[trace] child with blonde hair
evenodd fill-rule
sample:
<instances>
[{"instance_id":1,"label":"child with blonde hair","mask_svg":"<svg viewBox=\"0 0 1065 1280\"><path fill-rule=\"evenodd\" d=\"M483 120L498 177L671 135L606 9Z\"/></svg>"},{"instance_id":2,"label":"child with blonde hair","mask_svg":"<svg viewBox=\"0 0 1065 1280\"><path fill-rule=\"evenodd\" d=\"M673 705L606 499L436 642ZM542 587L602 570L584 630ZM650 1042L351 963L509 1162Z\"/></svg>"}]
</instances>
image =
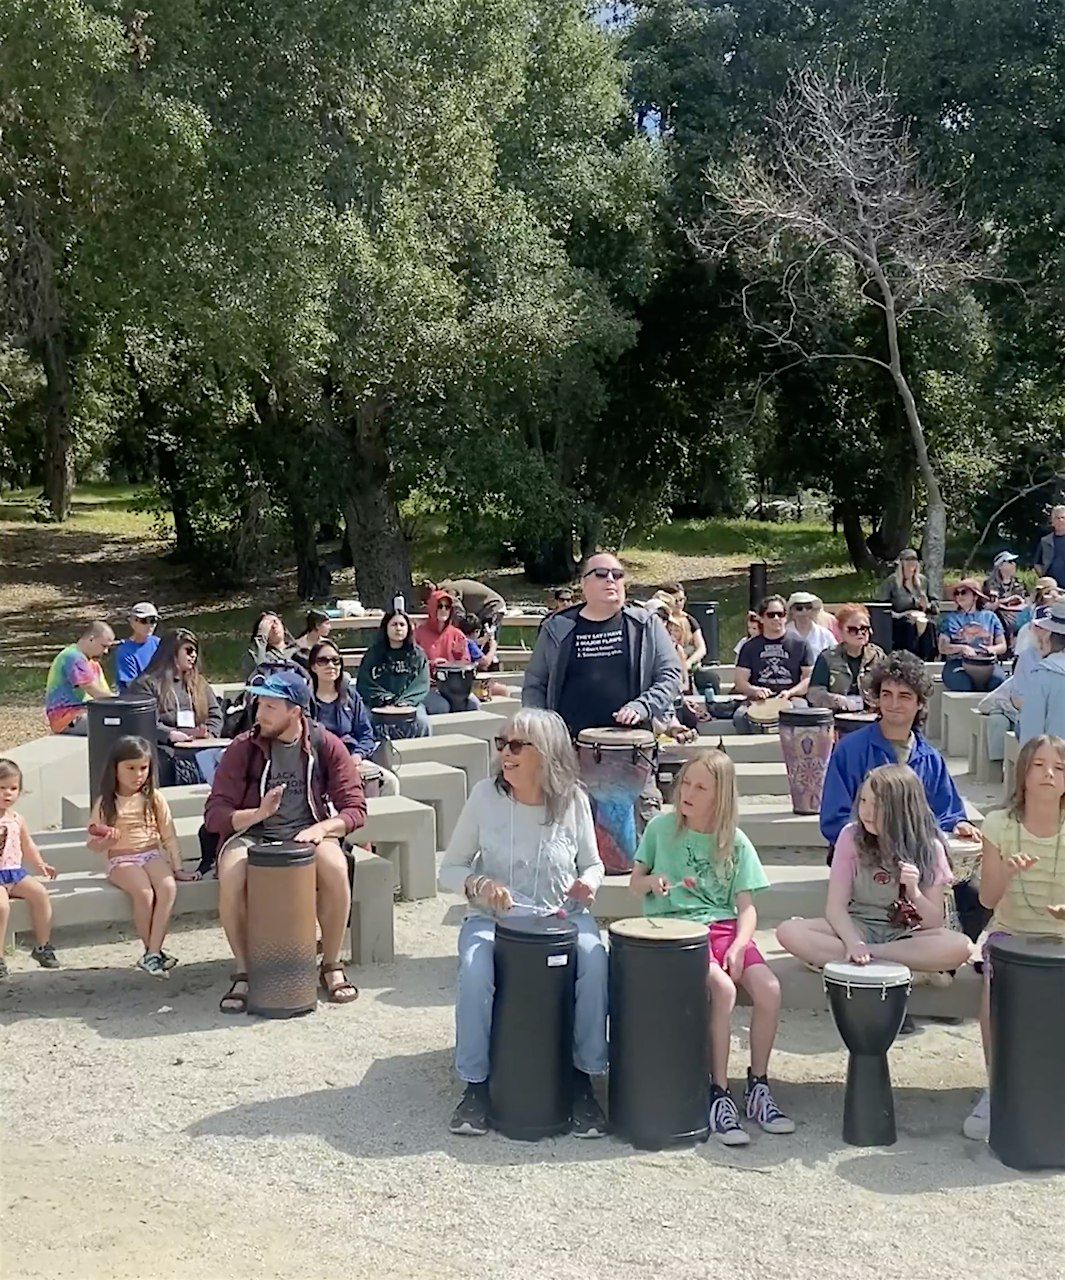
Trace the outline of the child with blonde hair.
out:
<instances>
[{"instance_id":1,"label":"child with blonde hair","mask_svg":"<svg viewBox=\"0 0 1065 1280\"><path fill-rule=\"evenodd\" d=\"M28 862L37 875L55 879L58 871L43 860L23 818L14 809L23 788L23 778L20 767L12 760L0 758L0 979L6 979L8 972L3 952L10 912L10 898L20 898L27 902L35 934L35 945L30 955L41 967L54 969L60 967L51 942L52 912L51 901L45 888L22 863Z\"/></svg>"},{"instance_id":2,"label":"child with blonde hair","mask_svg":"<svg viewBox=\"0 0 1065 1280\"><path fill-rule=\"evenodd\" d=\"M735 766L725 753L712 750L689 761L680 772L676 789L676 813L656 815L648 824L637 851L629 885L642 899L646 916L669 916L707 925L708 937L709 1060L710 1076L709 1116L711 1133L724 1145L746 1145L749 1141L728 1086L731 1017L739 986L749 994L753 1007L750 1030L751 1058L744 1098L746 1116L772 1135L792 1133L796 1125L776 1105L767 1081L768 1064L778 1024L781 997L779 984L753 940L758 921L753 895L770 884L750 840L736 825L738 806Z\"/></svg>"}]
</instances>

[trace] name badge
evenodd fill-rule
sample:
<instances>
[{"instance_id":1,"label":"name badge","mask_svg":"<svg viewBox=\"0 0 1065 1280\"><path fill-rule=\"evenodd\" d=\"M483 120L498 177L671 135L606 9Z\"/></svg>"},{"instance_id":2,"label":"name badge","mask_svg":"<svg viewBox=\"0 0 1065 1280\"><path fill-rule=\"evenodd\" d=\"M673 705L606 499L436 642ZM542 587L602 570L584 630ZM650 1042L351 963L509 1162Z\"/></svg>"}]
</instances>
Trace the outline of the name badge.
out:
<instances>
[{"instance_id":1,"label":"name badge","mask_svg":"<svg viewBox=\"0 0 1065 1280\"><path fill-rule=\"evenodd\" d=\"M178 709L177 714L177 727L184 729L191 729L196 727L195 713L193 709Z\"/></svg>"}]
</instances>

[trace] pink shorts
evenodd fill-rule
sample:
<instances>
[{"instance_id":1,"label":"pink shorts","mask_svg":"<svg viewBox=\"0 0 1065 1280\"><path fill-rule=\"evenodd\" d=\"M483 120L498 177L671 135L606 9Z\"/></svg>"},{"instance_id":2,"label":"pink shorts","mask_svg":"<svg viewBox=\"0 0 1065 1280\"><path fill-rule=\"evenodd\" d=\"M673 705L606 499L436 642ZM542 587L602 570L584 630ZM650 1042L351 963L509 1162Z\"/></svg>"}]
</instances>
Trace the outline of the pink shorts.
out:
<instances>
[{"instance_id":1,"label":"pink shorts","mask_svg":"<svg viewBox=\"0 0 1065 1280\"><path fill-rule=\"evenodd\" d=\"M142 867L154 859L161 859L163 855L159 850L149 850L144 852L116 855L110 858L108 863L107 874L109 878L114 868L127 866Z\"/></svg>"},{"instance_id":2,"label":"pink shorts","mask_svg":"<svg viewBox=\"0 0 1065 1280\"><path fill-rule=\"evenodd\" d=\"M718 922L710 925L708 932L709 963L721 965L728 950L735 940L738 927L736 920ZM744 955L745 968L767 963L757 946L752 941L747 944Z\"/></svg>"}]
</instances>

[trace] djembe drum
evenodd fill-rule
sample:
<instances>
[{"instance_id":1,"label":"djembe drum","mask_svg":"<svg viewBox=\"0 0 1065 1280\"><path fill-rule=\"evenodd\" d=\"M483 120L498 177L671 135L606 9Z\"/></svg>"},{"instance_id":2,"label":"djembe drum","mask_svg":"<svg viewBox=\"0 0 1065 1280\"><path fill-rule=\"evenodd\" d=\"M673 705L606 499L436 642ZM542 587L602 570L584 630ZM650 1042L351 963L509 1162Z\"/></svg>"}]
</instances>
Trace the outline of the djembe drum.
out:
<instances>
[{"instance_id":1,"label":"djembe drum","mask_svg":"<svg viewBox=\"0 0 1065 1280\"><path fill-rule=\"evenodd\" d=\"M793 812L799 815L819 814L825 775L834 744L833 713L828 708L786 708L780 712L779 727L781 748L789 783Z\"/></svg>"},{"instance_id":2,"label":"djembe drum","mask_svg":"<svg viewBox=\"0 0 1065 1280\"><path fill-rule=\"evenodd\" d=\"M624 919L610 925L610 1112L613 1131L636 1147L651 1149L705 1139L708 1131L706 1060L708 934L706 925L665 917Z\"/></svg>"},{"instance_id":3,"label":"djembe drum","mask_svg":"<svg viewBox=\"0 0 1065 1280\"><path fill-rule=\"evenodd\" d=\"M304 843L287 842L252 846L247 857L247 934L248 1012L271 1018L291 1017L314 1010L317 1000L316 931L316 886L315 847Z\"/></svg>"},{"instance_id":4,"label":"djembe drum","mask_svg":"<svg viewBox=\"0 0 1065 1280\"><path fill-rule=\"evenodd\" d=\"M363 786L364 795L367 799L381 797L384 777L384 769L372 760L364 759L359 762L358 767Z\"/></svg>"},{"instance_id":5,"label":"djembe drum","mask_svg":"<svg viewBox=\"0 0 1065 1280\"><path fill-rule=\"evenodd\" d=\"M578 734L577 751L581 777L589 793L598 848L607 874L626 874L631 871L639 838L639 798L654 778L656 765L656 744L654 734L644 729L584 729Z\"/></svg>"},{"instance_id":6,"label":"djembe drum","mask_svg":"<svg viewBox=\"0 0 1065 1280\"><path fill-rule=\"evenodd\" d=\"M477 667L471 663L444 663L436 668L435 679L437 689L449 704L452 712L467 711Z\"/></svg>"},{"instance_id":7,"label":"djembe drum","mask_svg":"<svg viewBox=\"0 0 1065 1280\"><path fill-rule=\"evenodd\" d=\"M836 712L834 719L834 727L837 740L850 733L864 728L877 721L879 715L875 712Z\"/></svg>"},{"instance_id":8,"label":"djembe drum","mask_svg":"<svg viewBox=\"0 0 1065 1280\"><path fill-rule=\"evenodd\" d=\"M775 734L779 731L780 713L791 705L789 700L778 696L749 703L746 713L751 733L764 735Z\"/></svg>"},{"instance_id":9,"label":"djembe drum","mask_svg":"<svg viewBox=\"0 0 1065 1280\"><path fill-rule=\"evenodd\" d=\"M371 709L371 718L375 733L379 741L386 740L404 740L417 736L417 709L413 706L384 705Z\"/></svg>"}]
</instances>

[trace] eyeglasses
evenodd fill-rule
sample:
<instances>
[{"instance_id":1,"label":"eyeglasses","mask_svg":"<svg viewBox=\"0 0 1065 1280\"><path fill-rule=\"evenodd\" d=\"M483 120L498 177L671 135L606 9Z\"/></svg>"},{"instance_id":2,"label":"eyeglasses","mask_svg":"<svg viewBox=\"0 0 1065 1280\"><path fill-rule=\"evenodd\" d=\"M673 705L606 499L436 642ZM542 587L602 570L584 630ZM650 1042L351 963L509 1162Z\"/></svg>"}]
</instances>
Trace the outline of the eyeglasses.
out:
<instances>
[{"instance_id":1,"label":"eyeglasses","mask_svg":"<svg viewBox=\"0 0 1065 1280\"><path fill-rule=\"evenodd\" d=\"M869 635L872 628L868 625L860 624L858 625L847 625L845 628L846 633L852 635Z\"/></svg>"},{"instance_id":2,"label":"eyeglasses","mask_svg":"<svg viewBox=\"0 0 1065 1280\"><path fill-rule=\"evenodd\" d=\"M500 736L494 739L495 745L497 749L501 754L506 748L515 756L520 755L524 747L533 745L530 742L517 739L508 739Z\"/></svg>"},{"instance_id":3,"label":"eyeglasses","mask_svg":"<svg viewBox=\"0 0 1065 1280\"><path fill-rule=\"evenodd\" d=\"M606 580L611 579L617 581L622 581L625 577L625 571L621 569L597 567L589 570L583 575L584 579L593 576L600 580Z\"/></svg>"},{"instance_id":4,"label":"eyeglasses","mask_svg":"<svg viewBox=\"0 0 1065 1280\"><path fill-rule=\"evenodd\" d=\"M338 667L342 666L342 660L338 657L320 657L315 660L315 665L321 667L327 666Z\"/></svg>"},{"instance_id":5,"label":"eyeglasses","mask_svg":"<svg viewBox=\"0 0 1065 1280\"><path fill-rule=\"evenodd\" d=\"M767 611L763 616L768 619L783 619L786 617L786 613L782 611Z\"/></svg>"},{"instance_id":6,"label":"eyeglasses","mask_svg":"<svg viewBox=\"0 0 1065 1280\"><path fill-rule=\"evenodd\" d=\"M964 597L971 597L975 598L975 593L966 588L966 589L957 590L953 594L954 599L960 599Z\"/></svg>"}]
</instances>

